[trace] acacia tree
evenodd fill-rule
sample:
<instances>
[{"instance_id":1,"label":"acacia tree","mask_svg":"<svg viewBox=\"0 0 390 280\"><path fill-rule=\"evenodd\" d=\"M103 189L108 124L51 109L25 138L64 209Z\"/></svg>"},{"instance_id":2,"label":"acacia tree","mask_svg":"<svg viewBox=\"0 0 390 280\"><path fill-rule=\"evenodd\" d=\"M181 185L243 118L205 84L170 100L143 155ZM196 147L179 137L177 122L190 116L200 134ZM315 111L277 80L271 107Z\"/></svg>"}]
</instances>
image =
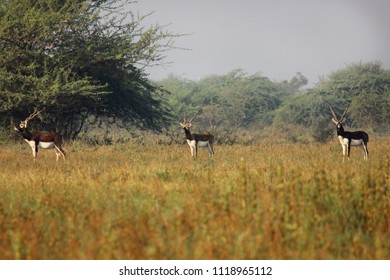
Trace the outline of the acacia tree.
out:
<instances>
[{"instance_id":1,"label":"acacia tree","mask_svg":"<svg viewBox=\"0 0 390 280\"><path fill-rule=\"evenodd\" d=\"M87 120L94 118L126 125L131 124L155 129L167 121L168 108L161 96L161 91L148 80L144 70L146 66L162 63L166 51L172 48L174 39L177 35L165 31L164 27L157 25L146 28L141 24L145 16L138 16L129 9L131 1L102 0L98 1L86 0L1 0L0 7L0 108L1 125L6 128L16 118L23 118L37 108L46 108L39 118L41 124L46 128L59 130L67 137L75 138Z\"/></svg>"}]
</instances>

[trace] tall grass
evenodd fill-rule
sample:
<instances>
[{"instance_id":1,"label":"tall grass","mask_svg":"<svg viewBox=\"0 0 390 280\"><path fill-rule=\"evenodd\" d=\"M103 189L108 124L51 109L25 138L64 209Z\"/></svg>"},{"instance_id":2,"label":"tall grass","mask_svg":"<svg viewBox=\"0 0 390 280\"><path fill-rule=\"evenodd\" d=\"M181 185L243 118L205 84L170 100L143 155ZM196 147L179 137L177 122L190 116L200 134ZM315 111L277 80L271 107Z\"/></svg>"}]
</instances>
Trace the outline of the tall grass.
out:
<instances>
[{"instance_id":1,"label":"tall grass","mask_svg":"<svg viewBox=\"0 0 390 280\"><path fill-rule=\"evenodd\" d=\"M325 145L276 144L265 142L250 146L216 146L216 160L209 160L205 151L200 150L197 161L191 160L189 148L185 146L121 145L95 148L66 146L69 156L66 162L55 162L54 151L41 151L35 164L28 146L0 147L0 259L390 259L390 162L389 158L390 142L388 138L372 140L369 144L370 160L366 163L360 150L352 148L351 161L342 163L341 149L336 141Z\"/></svg>"}]
</instances>

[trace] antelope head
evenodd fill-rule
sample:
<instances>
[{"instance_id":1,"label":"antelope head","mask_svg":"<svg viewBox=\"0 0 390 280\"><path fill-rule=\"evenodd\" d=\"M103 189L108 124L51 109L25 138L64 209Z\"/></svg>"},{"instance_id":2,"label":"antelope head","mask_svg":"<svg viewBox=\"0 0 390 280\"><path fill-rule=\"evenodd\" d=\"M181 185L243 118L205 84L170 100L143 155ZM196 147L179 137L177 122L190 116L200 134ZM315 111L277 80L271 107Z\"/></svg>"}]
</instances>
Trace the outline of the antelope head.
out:
<instances>
[{"instance_id":1,"label":"antelope head","mask_svg":"<svg viewBox=\"0 0 390 280\"><path fill-rule=\"evenodd\" d=\"M330 109L332 113L332 121L336 124L337 128L340 128L341 124L344 120L345 114L347 113L348 109L348 108L344 110L344 111L340 119L338 119L335 113L332 108L331 106Z\"/></svg>"},{"instance_id":2,"label":"antelope head","mask_svg":"<svg viewBox=\"0 0 390 280\"><path fill-rule=\"evenodd\" d=\"M192 125L192 121L196 118L199 113L197 113L192 119L191 118L189 122L186 121L186 113L184 113L184 116L183 123L180 123L182 128L185 129L189 129Z\"/></svg>"},{"instance_id":3,"label":"antelope head","mask_svg":"<svg viewBox=\"0 0 390 280\"><path fill-rule=\"evenodd\" d=\"M22 129L27 128L28 121L29 121L34 118L45 109L40 110L36 110L36 108L33 113L30 115L24 120L20 122L19 127L18 129L18 127L14 127L15 130L19 130Z\"/></svg>"}]
</instances>

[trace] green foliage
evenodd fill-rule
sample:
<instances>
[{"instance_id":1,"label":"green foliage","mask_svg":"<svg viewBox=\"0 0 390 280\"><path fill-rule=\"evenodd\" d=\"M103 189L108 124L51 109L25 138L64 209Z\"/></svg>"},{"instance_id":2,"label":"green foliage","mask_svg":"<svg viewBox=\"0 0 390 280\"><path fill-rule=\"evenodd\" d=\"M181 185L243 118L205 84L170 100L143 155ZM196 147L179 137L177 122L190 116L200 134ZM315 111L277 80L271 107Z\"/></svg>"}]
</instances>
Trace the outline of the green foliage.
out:
<instances>
[{"instance_id":1,"label":"green foliage","mask_svg":"<svg viewBox=\"0 0 390 280\"><path fill-rule=\"evenodd\" d=\"M306 129L309 133L310 137L316 141L322 142L326 142L332 134L329 132L335 128L331 124L329 117L329 107L332 103L328 96L320 91L313 89L293 97L284 103L277 112L274 121L274 126L286 129L288 125L300 126Z\"/></svg>"},{"instance_id":2,"label":"green foliage","mask_svg":"<svg viewBox=\"0 0 390 280\"><path fill-rule=\"evenodd\" d=\"M278 90L276 85L266 77L258 74L249 76L239 69L222 76L211 76L203 79L197 82L186 80L179 77L172 76L161 82L162 86L171 93L169 101L179 121L185 112L188 116L200 111L204 112L197 119L196 123L213 131L216 127L226 129L246 129L256 126L262 127L269 125L272 121L273 111L280 105L281 101L277 94Z\"/></svg>"},{"instance_id":3,"label":"green foliage","mask_svg":"<svg viewBox=\"0 0 390 280\"><path fill-rule=\"evenodd\" d=\"M388 90L387 93L382 95L378 94L368 94L364 93L359 95L352 100L350 108L351 114L351 118L357 122L355 123L361 123L370 128L374 131L380 134L386 134L390 129L390 93Z\"/></svg>"},{"instance_id":4,"label":"green foliage","mask_svg":"<svg viewBox=\"0 0 390 280\"><path fill-rule=\"evenodd\" d=\"M0 8L0 77L0 106L1 126L7 126L15 118L23 119L36 108L47 108L39 117L43 127L59 129L65 136L75 138L87 121L94 117L104 121L110 120L125 125L130 123L141 126L156 128L166 123L169 116L168 110L162 99L160 90L151 83L143 71L143 66L158 64L163 60L163 52L172 47L174 35L164 31L161 26L143 27L142 20L144 19L124 10L124 5L132 2L104 1L76 0L59 1L55 0L2 1Z\"/></svg>"}]
</instances>

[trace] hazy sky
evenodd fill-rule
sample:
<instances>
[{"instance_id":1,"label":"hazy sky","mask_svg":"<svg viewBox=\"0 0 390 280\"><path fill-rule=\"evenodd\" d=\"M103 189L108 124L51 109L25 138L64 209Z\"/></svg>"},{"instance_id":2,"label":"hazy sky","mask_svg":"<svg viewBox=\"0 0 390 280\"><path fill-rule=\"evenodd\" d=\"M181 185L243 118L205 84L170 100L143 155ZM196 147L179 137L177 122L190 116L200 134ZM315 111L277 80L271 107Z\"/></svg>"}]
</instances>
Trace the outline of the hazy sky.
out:
<instances>
[{"instance_id":1,"label":"hazy sky","mask_svg":"<svg viewBox=\"0 0 390 280\"><path fill-rule=\"evenodd\" d=\"M173 73L194 80L213 74L223 74L240 67L250 75L259 72L273 80L289 80L299 71L308 78L310 84L315 84L321 76L327 76L332 71L342 68L351 63L380 60L386 68L390 68L390 0L138 0L137 4L131 4L132 9L143 14L155 11L144 23L170 24L168 29L173 32L194 34L176 39L176 46L191 49L187 51L181 50L174 50L167 53L167 62L172 62L172 66L147 69L152 79L162 79Z\"/></svg>"}]
</instances>

